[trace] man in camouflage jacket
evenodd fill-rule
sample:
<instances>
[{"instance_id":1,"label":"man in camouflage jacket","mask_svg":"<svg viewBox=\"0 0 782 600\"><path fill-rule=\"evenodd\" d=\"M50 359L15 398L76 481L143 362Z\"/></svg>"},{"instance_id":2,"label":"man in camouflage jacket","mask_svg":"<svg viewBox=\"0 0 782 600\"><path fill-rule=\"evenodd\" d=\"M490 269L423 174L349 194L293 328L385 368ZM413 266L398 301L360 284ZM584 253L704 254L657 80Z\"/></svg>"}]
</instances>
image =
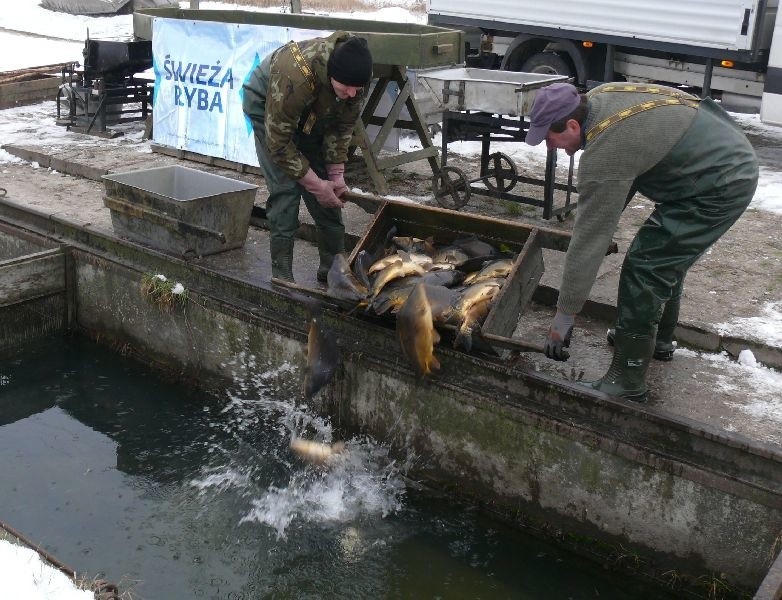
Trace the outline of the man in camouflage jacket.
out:
<instances>
[{"instance_id":1,"label":"man in camouflage jacket","mask_svg":"<svg viewBox=\"0 0 782 600\"><path fill-rule=\"evenodd\" d=\"M371 79L372 59L365 39L339 31L327 37L288 43L265 58L243 86L243 109L253 128L257 155L264 174L269 194L265 210L271 229L270 244L273 277L293 281L292 267L294 235L298 225L299 201L302 197L316 224L320 261L317 276L319 281L324 281L335 255L344 251L344 227L341 210L343 204L339 197L347 190L344 178L344 167L354 126L360 114L364 89Z\"/></svg>"},{"instance_id":2,"label":"man in camouflage jacket","mask_svg":"<svg viewBox=\"0 0 782 600\"><path fill-rule=\"evenodd\" d=\"M601 85L582 95L571 84L559 83L540 89L534 101L526 141L533 146L545 140L549 149L564 149L569 156L582 149L578 172L578 211L565 261L556 314L546 340L546 355L557 360L566 360L575 314L580 312L590 292L602 260L626 204L638 190L655 203L655 209L641 227L626 254L619 280L615 329L609 336L615 352L609 370L601 379L590 384L595 389L635 401L643 401L647 395L646 374L650 359L671 360L675 346L673 338L679 315L680 298L686 273L696 260L731 227L749 205L758 183L758 162L754 150L740 128L721 107L708 98L701 99L665 86L615 83Z\"/></svg>"}]
</instances>

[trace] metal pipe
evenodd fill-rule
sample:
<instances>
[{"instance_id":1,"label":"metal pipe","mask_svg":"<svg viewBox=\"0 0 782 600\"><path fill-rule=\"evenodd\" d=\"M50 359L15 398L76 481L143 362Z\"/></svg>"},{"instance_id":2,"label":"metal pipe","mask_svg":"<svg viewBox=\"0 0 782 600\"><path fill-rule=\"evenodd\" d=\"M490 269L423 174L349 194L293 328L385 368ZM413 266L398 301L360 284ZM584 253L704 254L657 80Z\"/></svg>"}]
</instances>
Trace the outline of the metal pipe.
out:
<instances>
[{"instance_id":1,"label":"metal pipe","mask_svg":"<svg viewBox=\"0 0 782 600\"><path fill-rule=\"evenodd\" d=\"M603 82L610 82L614 80L614 70L615 48L613 44L606 44L606 57L605 62L604 69Z\"/></svg>"},{"instance_id":2,"label":"metal pipe","mask_svg":"<svg viewBox=\"0 0 782 600\"><path fill-rule=\"evenodd\" d=\"M703 98L710 96L711 92L711 85L713 70L713 58L707 58L705 65L704 77L701 96Z\"/></svg>"}]
</instances>

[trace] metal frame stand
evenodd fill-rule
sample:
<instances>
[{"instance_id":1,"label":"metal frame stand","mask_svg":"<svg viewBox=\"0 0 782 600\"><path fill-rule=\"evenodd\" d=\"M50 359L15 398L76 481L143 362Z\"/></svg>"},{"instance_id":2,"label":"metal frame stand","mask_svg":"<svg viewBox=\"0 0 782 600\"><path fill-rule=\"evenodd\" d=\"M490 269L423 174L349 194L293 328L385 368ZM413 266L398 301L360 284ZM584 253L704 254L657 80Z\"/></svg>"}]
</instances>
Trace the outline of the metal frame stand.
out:
<instances>
[{"instance_id":1,"label":"metal frame stand","mask_svg":"<svg viewBox=\"0 0 782 600\"><path fill-rule=\"evenodd\" d=\"M92 85L84 85L84 73L72 69L70 73L63 73L63 82L57 95L57 124L65 126L72 131L106 137L115 137L121 134L110 131L107 126L139 120L145 120L151 112L152 91L153 85L151 81L128 76L112 82L102 78L94 79ZM67 107L63 107L63 100L67 101Z\"/></svg>"},{"instance_id":2,"label":"metal frame stand","mask_svg":"<svg viewBox=\"0 0 782 600\"><path fill-rule=\"evenodd\" d=\"M560 220L576 208L576 202L572 200L574 161L571 156L566 185L556 182L557 151L553 150L548 152L543 180L519 176L515 165L508 155L498 152L490 154L491 141L524 142L529 125L525 120L477 112L445 110L442 119L442 167L432 180L436 200L443 207L457 210L467 204L471 193L517 202L543 208L543 219L549 219L555 216ZM469 180L459 168L447 166L448 144L453 141L482 141L479 177ZM520 182L543 187L543 199L510 192ZM566 191L565 205L554 208L554 190ZM476 187L475 183L481 183L486 187Z\"/></svg>"}]
</instances>

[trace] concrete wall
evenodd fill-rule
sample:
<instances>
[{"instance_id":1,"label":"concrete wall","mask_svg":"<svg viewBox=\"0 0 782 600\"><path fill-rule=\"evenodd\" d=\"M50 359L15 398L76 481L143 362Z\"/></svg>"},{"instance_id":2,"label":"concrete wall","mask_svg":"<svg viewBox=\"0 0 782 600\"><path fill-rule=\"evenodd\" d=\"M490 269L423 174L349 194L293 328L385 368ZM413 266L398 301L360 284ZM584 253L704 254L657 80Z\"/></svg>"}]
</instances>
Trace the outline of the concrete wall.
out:
<instances>
[{"instance_id":1,"label":"concrete wall","mask_svg":"<svg viewBox=\"0 0 782 600\"><path fill-rule=\"evenodd\" d=\"M394 331L328 312L324 322L338 331L344 362L334 382L318 397L323 409L332 413L340 426L359 429L391 443L400 455L413 456L411 476L434 482L525 521L652 557L659 568L694 574L726 573L730 581L752 589L758 586L768 570L782 527L782 461L778 453L723 433L597 395L585 396L583 389L441 348L443 368L436 376L419 381L400 358ZM302 308L272 290L248 290L192 270L187 274L172 262L171 269L191 278L181 281L189 291L186 305L166 311L148 302L140 292L142 271L122 261L100 258L90 252L74 251L76 321L81 328L119 344L128 344L157 362L169 365L206 384L246 379L271 367L289 364L287 379L295 389L302 378L306 317Z\"/></svg>"},{"instance_id":2,"label":"concrete wall","mask_svg":"<svg viewBox=\"0 0 782 600\"><path fill-rule=\"evenodd\" d=\"M7 228L0 228L0 352L50 335L64 332L67 324L66 275L66 260L64 252L60 248L45 249L49 244L32 236L12 236Z\"/></svg>"}]
</instances>

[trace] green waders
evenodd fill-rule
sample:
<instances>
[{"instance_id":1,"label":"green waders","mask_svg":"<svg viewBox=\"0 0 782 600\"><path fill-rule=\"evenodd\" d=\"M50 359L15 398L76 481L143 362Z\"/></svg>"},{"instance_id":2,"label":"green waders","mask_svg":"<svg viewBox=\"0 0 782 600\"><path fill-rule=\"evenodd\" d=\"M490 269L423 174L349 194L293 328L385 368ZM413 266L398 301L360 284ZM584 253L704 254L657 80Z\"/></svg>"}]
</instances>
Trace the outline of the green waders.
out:
<instances>
[{"instance_id":1,"label":"green waders","mask_svg":"<svg viewBox=\"0 0 782 600\"><path fill-rule=\"evenodd\" d=\"M595 389L637 401L644 401L647 392L646 374L655 346L655 337L659 324L666 339L671 336L679 315L672 312L662 321L663 306L673 300L675 309L687 271L702 254L733 225L751 201L757 185L758 165L754 151L741 130L719 106L707 98L701 101L693 124L662 161L636 180L637 189L656 203L656 208L639 230L626 255L619 282L613 360L605 376L589 385Z\"/></svg>"},{"instance_id":2,"label":"green waders","mask_svg":"<svg viewBox=\"0 0 782 600\"><path fill-rule=\"evenodd\" d=\"M657 329L653 354L653 358L660 361L671 361L677 346L674 340L674 334L678 321L683 284L683 280L678 283L676 287L672 292L672 298L665 303ZM615 333L615 329L609 329L607 336L607 340L610 346L614 346Z\"/></svg>"},{"instance_id":3,"label":"green waders","mask_svg":"<svg viewBox=\"0 0 782 600\"><path fill-rule=\"evenodd\" d=\"M270 248L272 268L272 277L290 281L294 281L292 265L295 233L299 226L299 204L302 197L316 225L320 262L317 273L318 279L324 281L335 255L344 251L344 228L341 209L323 208L315 197L282 171L270 157L266 143L265 120L265 100L271 61L271 55L263 61L260 70L252 73L250 83L251 91L244 87L243 108L253 127L256 151L269 193L266 205L266 214L270 227ZM309 136L297 131L294 135L294 143L299 151L310 161L311 168L322 178L327 178L323 155L323 127L317 125Z\"/></svg>"}]
</instances>

